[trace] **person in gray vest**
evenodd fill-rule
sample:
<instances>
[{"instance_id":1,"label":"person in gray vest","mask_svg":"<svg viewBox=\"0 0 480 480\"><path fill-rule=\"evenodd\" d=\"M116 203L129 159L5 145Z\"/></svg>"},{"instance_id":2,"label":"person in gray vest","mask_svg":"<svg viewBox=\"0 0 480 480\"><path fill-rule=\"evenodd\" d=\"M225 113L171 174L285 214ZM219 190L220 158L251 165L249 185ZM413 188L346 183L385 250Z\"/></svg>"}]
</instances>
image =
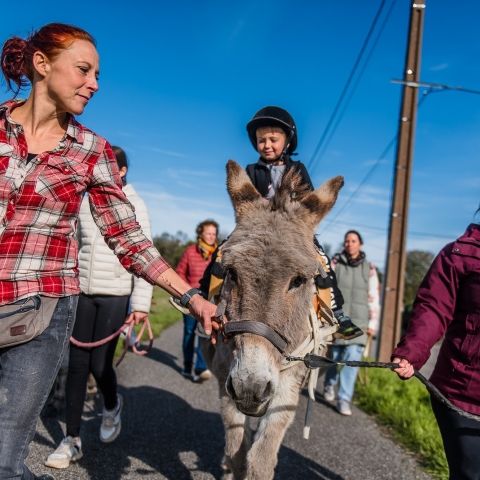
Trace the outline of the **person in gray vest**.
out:
<instances>
[{"instance_id":1,"label":"person in gray vest","mask_svg":"<svg viewBox=\"0 0 480 480\"><path fill-rule=\"evenodd\" d=\"M352 340L336 339L331 349L331 358L335 361L360 360L363 354L369 336L375 336L378 330L379 320L379 281L375 266L366 260L366 255L362 250L363 240L359 232L350 229L344 236L344 250L340 253L335 255L332 260L332 267L335 271L339 287L342 292L344 299L343 311L366 333ZM358 369L357 367L344 367L340 369L333 365L327 371L324 384L324 397L326 401L332 402L336 399L335 387L338 383L338 394L337 409L340 414L350 416L352 413L350 404L353 396Z\"/></svg>"}]
</instances>

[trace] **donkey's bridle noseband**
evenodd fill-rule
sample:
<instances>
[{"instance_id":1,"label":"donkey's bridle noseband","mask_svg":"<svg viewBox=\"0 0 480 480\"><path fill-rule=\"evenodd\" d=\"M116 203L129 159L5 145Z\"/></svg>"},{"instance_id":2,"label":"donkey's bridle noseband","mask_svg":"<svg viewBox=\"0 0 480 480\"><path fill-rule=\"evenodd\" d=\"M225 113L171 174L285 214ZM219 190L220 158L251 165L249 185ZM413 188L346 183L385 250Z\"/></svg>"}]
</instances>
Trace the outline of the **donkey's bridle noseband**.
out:
<instances>
[{"instance_id":1,"label":"donkey's bridle noseband","mask_svg":"<svg viewBox=\"0 0 480 480\"><path fill-rule=\"evenodd\" d=\"M223 324L223 331L226 338L232 337L237 334L241 334L248 333L261 336L265 338L277 348L282 355L284 355L289 342L272 328L263 323L255 321L231 321Z\"/></svg>"}]
</instances>

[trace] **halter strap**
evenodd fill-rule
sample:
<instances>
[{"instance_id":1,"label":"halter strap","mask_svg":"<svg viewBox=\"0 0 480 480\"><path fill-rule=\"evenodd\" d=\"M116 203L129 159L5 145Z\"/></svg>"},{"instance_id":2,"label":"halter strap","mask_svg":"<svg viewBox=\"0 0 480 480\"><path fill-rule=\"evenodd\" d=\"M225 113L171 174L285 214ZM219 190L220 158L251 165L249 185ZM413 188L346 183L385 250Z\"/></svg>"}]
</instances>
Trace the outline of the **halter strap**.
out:
<instances>
[{"instance_id":1,"label":"halter strap","mask_svg":"<svg viewBox=\"0 0 480 480\"><path fill-rule=\"evenodd\" d=\"M266 324L255 321L230 321L224 324L224 333L227 338L236 334L247 333L258 335L263 337L275 346L283 356L288 345L288 341L285 339L278 333Z\"/></svg>"}]
</instances>

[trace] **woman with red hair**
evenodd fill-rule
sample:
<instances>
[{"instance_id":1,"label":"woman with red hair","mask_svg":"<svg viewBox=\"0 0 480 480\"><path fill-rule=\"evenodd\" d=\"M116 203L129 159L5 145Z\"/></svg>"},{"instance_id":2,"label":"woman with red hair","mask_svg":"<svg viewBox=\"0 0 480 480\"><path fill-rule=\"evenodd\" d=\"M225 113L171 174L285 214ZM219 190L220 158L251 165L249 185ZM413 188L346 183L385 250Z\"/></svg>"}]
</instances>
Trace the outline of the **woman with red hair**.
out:
<instances>
[{"instance_id":1,"label":"woman with red hair","mask_svg":"<svg viewBox=\"0 0 480 480\"><path fill-rule=\"evenodd\" d=\"M124 194L115 157L108 142L75 120L74 115L80 115L98 89L99 59L94 40L89 33L77 27L58 23L45 25L25 40L17 37L6 40L1 55L1 68L9 88L18 90L29 82L32 88L26 101L10 100L0 106L0 319L0 478L31 480L36 478L24 464L35 429L37 419L49 393L71 334L79 291L77 255L76 226L82 198L88 192L93 217L107 243L128 271L167 290L202 321L207 332L211 332L215 306L205 300L166 263L142 231L135 218L134 210ZM38 312L34 322L40 322L46 327L22 338L26 326L5 329L5 320L27 310ZM131 322L140 320L132 314Z\"/></svg>"}]
</instances>

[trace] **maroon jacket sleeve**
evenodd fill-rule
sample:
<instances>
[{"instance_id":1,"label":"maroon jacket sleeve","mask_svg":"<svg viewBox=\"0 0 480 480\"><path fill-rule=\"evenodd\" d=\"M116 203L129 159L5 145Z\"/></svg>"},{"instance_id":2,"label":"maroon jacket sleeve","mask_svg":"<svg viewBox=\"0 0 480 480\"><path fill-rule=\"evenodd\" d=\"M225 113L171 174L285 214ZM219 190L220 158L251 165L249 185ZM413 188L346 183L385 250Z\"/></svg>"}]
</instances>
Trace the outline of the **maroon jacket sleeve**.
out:
<instances>
[{"instance_id":1,"label":"maroon jacket sleeve","mask_svg":"<svg viewBox=\"0 0 480 480\"><path fill-rule=\"evenodd\" d=\"M188 283L187 279L188 261L189 251L189 247L187 247L183 253L176 268L176 272L182 279Z\"/></svg>"},{"instance_id":2,"label":"maroon jacket sleeve","mask_svg":"<svg viewBox=\"0 0 480 480\"><path fill-rule=\"evenodd\" d=\"M444 334L448 326L453 321L457 293L459 285L459 273L451 254L453 244L448 244L435 259L418 290L407 331L392 354L392 357L406 358L416 369L421 368L429 358L431 349L440 339Z\"/></svg>"}]
</instances>

